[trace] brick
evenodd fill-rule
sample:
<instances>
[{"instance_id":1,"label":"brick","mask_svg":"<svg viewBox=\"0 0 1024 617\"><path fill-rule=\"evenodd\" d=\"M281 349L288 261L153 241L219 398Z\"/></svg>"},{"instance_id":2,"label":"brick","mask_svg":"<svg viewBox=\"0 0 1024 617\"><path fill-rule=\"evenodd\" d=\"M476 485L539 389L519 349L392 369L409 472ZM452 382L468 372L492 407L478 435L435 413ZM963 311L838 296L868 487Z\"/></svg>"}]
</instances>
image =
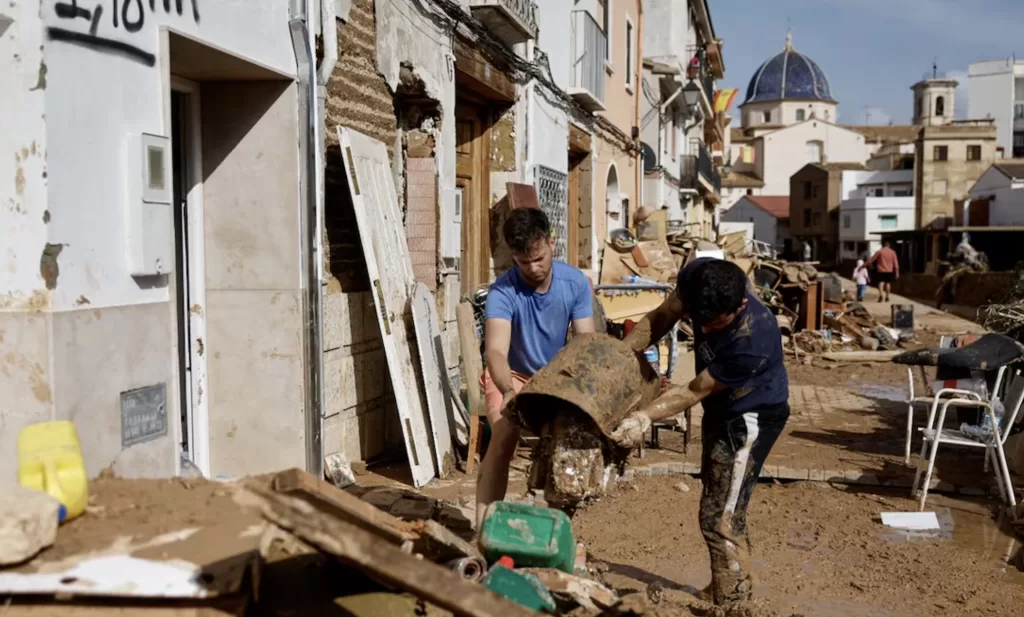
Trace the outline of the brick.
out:
<instances>
[{"instance_id":1,"label":"brick","mask_svg":"<svg viewBox=\"0 0 1024 617\"><path fill-rule=\"evenodd\" d=\"M409 172L406 177L406 186L426 186L434 188L434 193L436 196L437 177L435 172L433 170L429 171L421 171Z\"/></svg>"},{"instance_id":2,"label":"brick","mask_svg":"<svg viewBox=\"0 0 1024 617\"><path fill-rule=\"evenodd\" d=\"M408 214L415 213L421 213L426 212L431 213L432 217L436 220L436 198L428 196L411 196L407 199L406 206Z\"/></svg>"},{"instance_id":3,"label":"brick","mask_svg":"<svg viewBox=\"0 0 1024 617\"><path fill-rule=\"evenodd\" d=\"M622 475L618 477L618 482L623 483L631 483L634 479L634 469L626 469Z\"/></svg>"},{"instance_id":4,"label":"brick","mask_svg":"<svg viewBox=\"0 0 1024 617\"><path fill-rule=\"evenodd\" d=\"M436 225L437 219L436 212L432 211L410 210L406 218L406 226L419 225Z\"/></svg>"},{"instance_id":5,"label":"brick","mask_svg":"<svg viewBox=\"0 0 1024 617\"><path fill-rule=\"evenodd\" d=\"M646 478L652 476L652 469L648 466L640 466L633 469L633 473L635 478Z\"/></svg>"},{"instance_id":6,"label":"brick","mask_svg":"<svg viewBox=\"0 0 1024 617\"><path fill-rule=\"evenodd\" d=\"M660 462L654 463L650 466L652 476L665 476L669 475L669 467L667 462Z\"/></svg>"},{"instance_id":7,"label":"brick","mask_svg":"<svg viewBox=\"0 0 1024 617\"><path fill-rule=\"evenodd\" d=\"M804 468L793 468L780 466L778 469L778 479L797 480L808 480L810 475L808 469Z\"/></svg>"},{"instance_id":8,"label":"brick","mask_svg":"<svg viewBox=\"0 0 1024 617\"><path fill-rule=\"evenodd\" d=\"M325 351L335 349L351 344L352 336L352 321L348 296L339 292L325 292L323 297L324 325L323 343ZM355 320L361 327L361 318Z\"/></svg>"},{"instance_id":9,"label":"brick","mask_svg":"<svg viewBox=\"0 0 1024 617\"><path fill-rule=\"evenodd\" d=\"M407 227L407 238L426 238L436 243L437 230L435 226L431 225L413 225Z\"/></svg>"},{"instance_id":10,"label":"brick","mask_svg":"<svg viewBox=\"0 0 1024 617\"><path fill-rule=\"evenodd\" d=\"M434 256L436 253L436 241L431 237L411 237L407 239L408 248L412 252L424 252ZM434 257L434 261L436 261L436 257Z\"/></svg>"},{"instance_id":11,"label":"brick","mask_svg":"<svg viewBox=\"0 0 1024 617\"><path fill-rule=\"evenodd\" d=\"M686 463L682 462L668 462L668 473L671 475L683 475L687 473Z\"/></svg>"},{"instance_id":12,"label":"brick","mask_svg":"<svg viewBox=\"0 0 1024 617\"><path fill-rule=\"evenodd\" d=\"M408 184L406 189L408 198L429 198L436 201L437 195L436 189L432 183L428 184L416 183L418 184Z\"/></svg>"},{"instance_id":13,"label":"brick","mask_svg":"<svg viewBox=\"0 0 1024 617\"><path fill-rule=\"evenodd\" d=\"M428 171L433 172L435 169L435 159L432 157L408 157L406 163L406 167L408 171Z\"/></svg>"},{"instance_id":14,"label":"brick","mask_svg":"<svg viewBox=\"0 0 1024 617\"><path fill-rule=\"evenodd\" d=\"M415 251L410 254L411 261L414 266L419 265L436 265L436 255L434 252L426 251Z\"/></svg>"}]
</instances>

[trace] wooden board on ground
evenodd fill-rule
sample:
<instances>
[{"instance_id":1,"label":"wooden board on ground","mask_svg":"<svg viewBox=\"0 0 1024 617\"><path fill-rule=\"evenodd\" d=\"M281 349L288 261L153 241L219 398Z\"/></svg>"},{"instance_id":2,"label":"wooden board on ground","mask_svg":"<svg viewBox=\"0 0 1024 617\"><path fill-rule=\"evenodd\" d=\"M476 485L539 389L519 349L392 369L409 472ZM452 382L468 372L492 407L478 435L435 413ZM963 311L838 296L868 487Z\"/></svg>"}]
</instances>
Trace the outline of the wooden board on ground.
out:
<instances>
[{"instance_id":1,"label":"wooden board on ground","mask_svg":"<svg viewBox=\"0 0 1024 617\"><path fill-rule=\"evenodd\" d=\"M419 358L423 388L425 396L434 448L435 462L440 477L446 478L454 468L454 451L453 444L455 421L451 398L448 394L446 364L443 354L441 336L435 300L433 295L424 283L416 282L412 291L411 308Z\"/></svg>"},{"instance_id":2,"label":"wooden board on ground","mask_svg":"<svg viewBox=\"0 0 1024 617\"><path fill-rule=\"evenodd\" d=\"M403 521L352 495L328 482L298 468L294 468L277 473L272 484L274 491L295 496L301 496L318 509L366 530L394 544L401 544L407 541L416 539L416 534L409 531Z\"/></svg>"},{"instance_id":3,"label":"wooden board on ground","mask_svg":"<svg viewBox=\"0 0 1024 617\"><path fill-rule=\"evenodd\" d=\"M383 143L351 129L338 127L338 135L360 238L371 284L376 311L412 477L414 486L423 486L438 473L432 452L428 414L413 363L410 343L414 336L407 326L404 313L409 303L409 291L415 280L387 149Z\"/></svg>"},{"instance_id":4,"label":"wooden board on ground","mask_svg":"<svg viewBox=\"0 0 1024 617\"><path fill-rule=\"evenodd\" d=\"M631 258L628 253L624 254L617 251L611 244L606 242L602 257L601 269L599 281L600 284L622 284L624 281L622 277L634 274L621 260L625 257Z\"/></svg>"},{"instance_id":5,"label":"wooden board on ground","mask_svg":"<svg viewBox=\"0 0 1024 617\"><path fill-rule=\"evenodd\" d=\"M889 362L897 355L904 352L902 350L896 350L892 351L860 351L838 352L830 352L821 354L821 358L829 361L840 362Z\"/></svg>"},{"instance_id":6,"label":"wooden board on ground","mask_svg":"<svg viewBox=\"0 0 1024 617\"><path fill-rule=\"evenodd\" d=\"M269 521L291 533L320 550L338 557L342 562L363 571L382 584L404 591L447 610L460 617L528 617L536 613L497 595L477 583L466 581L450 570L431 562L406 553L400 548L361 528L317 510L305 501L281 494L272 493L253 484L235 495L236 501L244 507L257 510Z\"/></svg>"},{"instance_id":7,"label":"wooden board on ground","mask_svg":"<svg viewBox=\"0 0 1024 617\"><path fill-rule=\"evenodd\" d=\"M483 368L480 352L480 341L476 332L476 323L472 304L462 301L456 308L456 313L464 378L468 395L470 420L469 443L466 471L471 474L475 467L475 459L479 446L481 420L486 414L481 383Z\"/></svg>"},{"instance_id":8,"label":"wooden board on ground","mask_svg":"<svg viewBox=\"0 0 1024 617\"><path fill-rule=\"evenodd\" d=\"M676 259L667 245L664 241L649 241L638 243L649 263L649 268L659 272L674 272L678 269Z\"/></svg>"},{"instance_id":9,"label":"wooden board on ground","mask_svg":"<svg viewBox=\"0 0 1024 617\"><path fill-rule=\"evenodd\" d=\"M536 188L533 185L520 183L506 182L506 189L510 209L529 208L540 209L539 200Z\"/></svg>"}]
</instances>

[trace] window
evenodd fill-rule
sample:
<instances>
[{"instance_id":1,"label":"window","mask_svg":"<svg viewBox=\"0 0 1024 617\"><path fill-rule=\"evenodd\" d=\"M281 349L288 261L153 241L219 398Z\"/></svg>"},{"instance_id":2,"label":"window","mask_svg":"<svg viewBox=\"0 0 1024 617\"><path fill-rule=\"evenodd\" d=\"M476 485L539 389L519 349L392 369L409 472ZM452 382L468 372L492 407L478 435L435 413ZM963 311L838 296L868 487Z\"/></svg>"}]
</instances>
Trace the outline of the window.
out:
<instances>
[{"instance_id":1,"label":"window","mask_svg":"<svg viewBox=\"0 0 1024 617\"><path fill-rule=\"evenodd\" d=\"M947 181L944 179L935 179L932 183L932 195L947 195Z\"/></svg>"},{"instance_id":2,"label":"window","mask_svg":"<svg viewBox=\"0 0 1024 617\"><path fill-rule=\"evenodd\" d=\"M1024 132L1014 132L1013 137L1012 158L1020 158L1024 157Z\"/></svg>"},{"instance_id":3,"label":"window","mask_svg":"<svg viewBox=\"0 0 1024 617\"><path fill-rule=\"evenodd\" d=\"M819 195L819 185L815 184L812 188L812 198L816 199Z\"/></svg>"},{"instance_id":4,"label":"window","mask_svg":"<svg viewBox=\"0 0 1024 617\"><path fill-rule=\"evenodd\" d=\"M884 197L884 188L880 187L874 189L874 196L877 197Z\"/></svg>"},{"instance_id":5,"label":"window","mask_svg":"<svg viewBox=\"0 0 1024 617\"><path fill-rule=\"evenodd\" d=\"M804 182L804 199L810 199L812 194L812 186L810 182Z\"/></svg>"},{"instance_id":6,"label":"window","mask_svg":"<svg viewBox=\"0 0 1024 617\"><path fill-rule=\"evenodd\" d=\"M945 98L942 96L938 96L936 99L935 108L935 115L941 117L945 116Z\"/></svg>"},{"instance_id":7,"label":"window","mask_svg":"<svg viewBox=\"0 0 1024 617\"><path fill-rule=\"evenodd\" d=\"M804 227L809 227L811 224L811 214L812 214L810 209L805 209L803 212L803 223Z\"/></svg>"},{"instance_id":8,"label":"window","mask_svg":"<svg viewBox=\"0 0 1024 617\"><path fill-rule=\"evenodd\" d=\"M631 21L627 17L625 35L626 49L625 65L626 75L626 88L631 91L634 84L634 71L633 67L634 63L634 27Z\"/></svg>"},{"instance_id":9,"label":"window","mask_svg":"<svg viewBox=\"0 0 1024 617\"><path fill-rule=\"evenodd\" d=\"M852 253L856 252L856 246L855 242L850 242L848 241L843 244L844 251L849 252L847 253Z\"/></svg>"},{"instance_id":10,"label":"window","mask_svg":"<svg viewBox=\"0 0 1024 617\"><path fill-rule=\"evenodd\" d=\"M933 161L948 161L948 146L933 146Z\"/></svg>"},{"instance_id":11,"label":"window","mask_svg":"<svg viewBox=\"0 0 1024 617\"><path fill-rule=\"evenodd\" d=\"M922 98L919 96L915 98L915 118L921 118L923 114L922 113L923 109L922 108L923 104L922 103Z\"/></svg>"},{"instance_id":12,"label":"window","mask_svg":"<svg viewBox=\"0 0 1024 617\"><path fill-rule=\"evenodd\" d=\"M911 188L897 188L899 189L894 189L892 195L895 197L901 197L912 196L913 193Z\"/></svg>"},{"instance_id":13,"label":"window","mask_svg":"<svg viewBox=\"0 0 1024 617\"><path fill-rule=\"evenodd\" d=\"M851 226L851 216L849 215L844 215L843 218L843 228L848 230Z\"/></svg>"},{"instance_id":14,"label":"window","mask_svg":"<svg viewBox=\"0 0 1024 617\"><path fill-rule=\"evenodd\" d=\"M982 153L982 147L979 145L967 145L967 161L980 161Z\"/></svg>"},{"instance_id":15,"label":"window","mask_svg":"<svg viewBox=\"0 0 1024 617\"><path fill-rule=\"evenodd\" d=\"M772 120L772 116L771 111L764 111L762 114L762 120L764 124L770 124Z\"/></svg>"},{"instance_id":16,"label":"window","mask_svg":"<svg viewBox=\"0 0 1024 617\"><path fill-rule=\"evenodd\" d=\"M808 141L805 145L807 162L812 163L821 163L822 159L822 142L815 140L813 141Z\"/></svg>"},{"instance_id":17,"label":"window","mask_svg":"<svg viewBox=\"0 0 1024 617\"><path fill-rule=\"evenodd\" d=\"M678 132L679 132L675 122L675 118L673 115L673 119L670 124L671 136L671 157L672 161L675 161L677 157L677 151L678 147L677 144Z\"/></svg>"},{"instance_id":18,"label":"window","mask_svg":"<svg viewBox=\"0 0 1024 617\"><path fill-rule=\"evenodd\" d=\"M746 192L745 194L749 196L749 195L753 195L753 189L748 188L747 190L746 188Z\"/></svg>"},{"instance_id":19,"label":"window","mask_svg":"<svg viewBox=\"0 0 1024 617\"><path fill-rule=\"evenodd\" d=\"M816 212L814 213L813 214L813 226L818 227L821 223L821 214L820 212Z\"/></svg>"},{"instance_id":20,"label":"window","mask_svg":"<svg viewBox=\"0 0 1024 617\"><path fill-rule=\"evenodd\" d=\"M879 221L879 228L885 230L893 230L897 229L898 225L898 215L879 215L878 219Z\"/></svg>"},{"instance_id":21,"label":"window","mask_svg":"<svg viewBox=\"0 0 1024 617\"><path fill-rule=\"evenodd\" d=\"M804 121L806 116L806 113L804 109L800 109L796 110L796 121L799 122Z\"/></svg>"}]
</instances>

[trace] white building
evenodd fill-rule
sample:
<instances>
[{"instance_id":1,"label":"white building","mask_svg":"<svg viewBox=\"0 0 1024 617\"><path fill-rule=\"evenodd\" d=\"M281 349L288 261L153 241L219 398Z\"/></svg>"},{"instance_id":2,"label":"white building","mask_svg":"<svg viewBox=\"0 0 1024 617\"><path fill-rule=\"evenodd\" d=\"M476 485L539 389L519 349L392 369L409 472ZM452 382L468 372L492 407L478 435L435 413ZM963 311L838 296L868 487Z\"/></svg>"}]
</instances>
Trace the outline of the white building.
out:
<instances>
[{"instance_id":1,"label":"white building","mask_svg":"<svg viewBox=\"0 0 1024 617\"><path fill-rule=\"evenodd\" d=\"M967 206L969 224L973 226L981 218L984 225L991 227L1024 226L1024 161L1007 161L994 164L982 175L969 191L970 202ZM987 211L987 219L983 216Z\"/></svg>"},{"instance_id":2,"label":"white building","mask_svg":"<svg viewBox=\"0 0 1024 617\"><path fill-rule=\"evenodd\" d=\"M914 170L886 171L843 171L841 183L842 201L839 208L840 222L839 226L840 260L847 262L873 255L882 246L880 233L913 230L915 223L915 200L913 194Z\"/></svg>"},{"instance_id":3,"label":"white building","mask_svg":"<svg viewBox=\"0 0 1024 617\"><path fill-rule=\"evenodd\" d=\"M721 178L719 171L726 141L725 115L714 111L716 81L725 75L721 40L716 37L707 0L644 0L643 48L644 58L641 137L650 160L645 160L644 185L644 205L655 209L666 208L669 229L681 229L695 236L713 238L716 207L720 200Z\"/></svg>"},{"instance_id":4,"label":"white building","mask_svg":"<svg viewBox=\"0 0 1024 617\"><path fill-rule=\"evenodd\" d=\"M824 71L809 57L794 50L791 35L787 35L785 46L781 52L765 61L751 77L741 109L742 128L732 130L730 151L726 158L732 162L732 171L723 180L723 188L728 192L723 201L723 208L727 209L744 195L789 195L790 177L808 163L864 163L880 145L867 143L861 131L835 124L837 102L833 97Z\"/></svg>"},{"instance_id":5,"label":"white building","mask_svg":"<svg viewBox=\"0 0 1024 617\"><path fill-rule=\"evenodd\" d=\"M721 217L722 223L746 223L753 224L753 239L768 244L781 253L790 251L789 215L790 209L788 196L741 196L729 210L722 212Z\"/></svg>"},{"instance_id":6,"label":"white building","mask_svg":"<svg viewBox=\"0 0 1024 617\"><path fill-rule=\"evenodd\" d=\"M1024 157L1024 61L1013 58L1002 59L971 63L968 68L968 118L977 119L989 118L994 119L997 130L997 145L1002 148L1007 157L1018 158Z\"/></svg>"}]
</instances>

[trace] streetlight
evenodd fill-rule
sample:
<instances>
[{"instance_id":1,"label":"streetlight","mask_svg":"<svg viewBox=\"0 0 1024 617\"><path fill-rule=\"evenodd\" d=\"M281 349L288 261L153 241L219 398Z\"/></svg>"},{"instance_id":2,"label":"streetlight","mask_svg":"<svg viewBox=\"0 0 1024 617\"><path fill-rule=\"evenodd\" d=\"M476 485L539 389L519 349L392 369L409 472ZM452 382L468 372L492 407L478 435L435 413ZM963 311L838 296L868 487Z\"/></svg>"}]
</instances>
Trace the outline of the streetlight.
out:
<instances>
[{"instance_id":1,"label":"streetlight","mask_svg":"<svg viewBox=\"0 0 1024 617\"><path fill-rule=\"evenodd\" d=\"M695 110L699 103L700 99L700 94L701 88L694 80L690 80L682 90L682 94L685 104L691 112Z\"/></svg>"}]
</instances>

